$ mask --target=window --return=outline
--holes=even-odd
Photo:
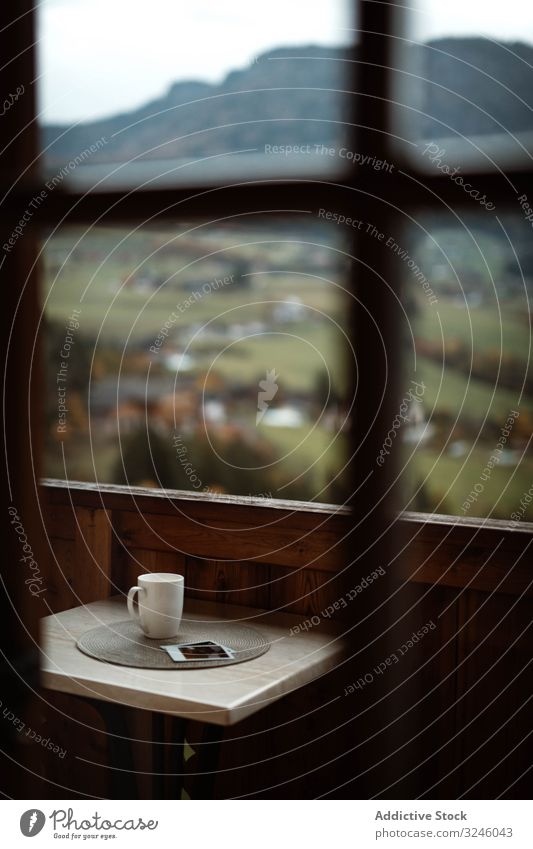
[[[408,254],[395,253],[410,299],[403,343],[405,356],[422,385],[420,398],[410,403],[404,430],[404,460],[410,509],[465,516],[489,517],[509,520],[527,494],[533,474],[530,439],[532,429],[531,330],[530,224],[518,215],[501,211],[497,218],[481,213],[455,215],[441,211],[424,214],[409,228],[406,243]],[[527,503],[522,518],[529,521],[533,515]]]
[[[340,4],[285,32],[275,46],[274,7],[263,32],[238,41],[243,50],[208,56],[213,21],[205,25],[205,80],[184,82],[198,75],[198,55],[185,48],[172,61],[168,50],[136,94],[122,77],[102,99],[92,95],[124,57],[142,49],[142,18],[130,17],[131,39],[107,40],[102,66],[92,80],[83,75],[83,55],[61,100],[53,101],[66,53],[56,50],[62,29],[54,24],[59,5],[47,2],[41,10],[43,79],[41,94],[44,187],[30,198],[40,223],[46,225],[43,290],[48,359],[47,473],[86,480],[186,487],[209,493],[261,494],[340,503],[355,499],[373,475],[378,503],[386,491],[400,508],[508,518],[530,475],[529,359],[524,354],[529,337],[529,176],[519,152],[493,161],[490,146],[494,127],[474,121],[464,104],[476,93],[490,107],[490,80],[503,62],[500,89],[525,76],[528,45],[509,51],[491,41],[495,26],[478,38],[459,15],[448,33],[434,4],[422,9],[411,32],[391,4],[361,3],[361,18],[350,21]],[[517,91],[497,103],[510,117],[506,132],[524,153],[530,126],[530,102]],[[416,380],[425,398],[408,401],[409,415],[395,428],[405,393]],[[440,130],[454,117],[461,150],[451,142],[444,151]],[[461,76],[466,54],[486,57],[479,73]],[[498,437],[515,408],[518,414],[504,445]],[[426,75],[409,86],[413,56]],[[85,312],[73,315],[75,291],[86,296]],[[243,304],[243,292],[267,300],[270,306]],[[182,79],[166,91],[162,83],[175,68]],[[207,97],[211,111],[225,104],[210,126],[203,104]],[[446,36],[457,49],[442,51],[432,42]],[[481,474],[492,480],[469,500]],[[450,92],[446,79],[460,76],[461,90]],[[418,34],[433,39],[429,48],[414,44]],[[73,359],[57,359],[67,339]],[[286,365],[286,386],[281,380],[275,357]],[[266,89],[288,89],[272,100],[264,95]],[[233,144],[254,129],[245,149]],[[190,422],[204,422],[200,442]],[[486,472],[493,444],[499,459]],[[128,332],[122,341],[117,333],[127,316]],[[157,150],[148,137],[151,131],[162,140]],[[67,14],[84,16],[83,2]],[[163,133],[161,114],[173,116]],[[63,408],[68,378],[70,409]],[[295,348],[282,347],[292,333]],[[398,368],[397,351],[403,351],[403,369]],[[244,449],[247,462],[235,462]],[[147,38],[146,55],[155,55]]]
[[[295,208],[284,217],[254,213],[209,216],[208,203],[202,220],[177,219],[162,225],[146,219],[128,226],[53,229],[44,240],[43,325],[47,355],[47,416],[45,470],[47,476],[75,480],[323,502],[343,502],[349,494],[346,471],[351,412],[347,376],[354,358],[347,323],[351,298],[347,287],[351,250],[349,230],[332,222],[329,209]],[[349,145],[348,51],[353,38],[346,3],[320,4],[311,11],[298,2],[289,12],[277,1],[264,11],[262,28],[242,2],[227,3],[221,19],[211,4],[197,4],[185,12],[164,0],[157,0],[148,19],[140,7],[119,3],[96,10],[93,2],[40,6],[40,120],[45,192],[168,188],[179,185],[252,179],[340,174],[354,167],[354,147]],[[93,42],[99,42],[98,68],[94,68]],[[127,38],[121,37],[127,18]]]
[[[44,322],[48,383],[47,387],[46,476],[54,478],[251,496],[341,503],[347,495],[343,469],[348,457],[350,407],[347,372],[353,357],[346,318],[349,296],[345,284],[350,253],[346,234],[313,213],[269,220],[261,216],[226,216],[225,220],[126,228],[65,228],[45,241]]]

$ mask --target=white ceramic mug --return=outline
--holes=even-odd
[[[131,618],[139,623],[146,636],[155,639],[164,639],[176,636],[178,632],[182,617],[184,593],[184,578],[180,575],[169,573],[147,573],[138,577],[138,585],[131,588],[128,593],[127,602],[128,610]],[[134,594],[138,592],[138,609],[134,607]]]

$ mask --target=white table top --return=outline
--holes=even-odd
[[[42,684],[49,689],[221,725],[232,725],[292,691],[333,669],[345,656],[345,648],[337,627],[328,622],[291,634],[291,629],[305,621],[307,617],[275,613],[236,606],[186,600],[184,619],[203,620],[233,620],[257,629],[270,641],[271,647],[267,653],[250,661],[218,668],[196,669],[139,669],[102,662],[83,654],[76,646],[77,639],[87,630],[129,618],[122,596],[76,608],[42,619]]]

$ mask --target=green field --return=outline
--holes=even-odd
[[[495,386],[483,381],[472,378],[450,368],[441,368],[433,361],[423,357],[417,357],[417,370],[412,372],[415,379],[423,381],[426,386],[424,398],[428,414],[434,409],[442,410],[451,413],[455,416],[467,414],[481,424],[485,417],[503,423],[511,410],[516,409],[519,402],[519,392]],[[520,406],[521,410],[533,411],[533,398],[523,395]]]
[[[481,481],[481,475],[491,454],[491,449],[474,448],[468,456],[454,458],[420,447],[412,458],[406,445],[405,453],[406,467],[404,473],[405,491],[413,493],[423,484],[423,500],[427,499],[433,511],[452,515],[486,517],[509,519],[512,512],[518,508],[520,499],[530,488],[533,482],[533,459],[529,457],[522,459],[519,466],[494,466],[488,480]],[[461,508],[476,485],[483,485],[483,491],[475,496],[476,500],[465,511]],[[529,505],[524,521],[533,521],[533,506]],[[416,501],[407,505],[408,509],[420,509]]]
[[[196,244],[187,253],[170,258],[157,253],[147,261],[162,236],[155,237],[140,233],[125,243],[133,242],[126,257],[117,257],[111,251],[127,231],[100,231],[82,241],[77,251],[83,249],[88,256],[76,254],[67,260],[75,240],[74,235],[54,237],[52,254],[47,256],[44,296],[47,315],[53,320],[64,321],[73,305],[82,307],[81,332],[90,336],[100,333],[103,342],[129,341],[135,343],[156,335],[172,312],[182,307],[176,329],[195,323],[203,324],[214,320],[223,325],[261,318],[271,313],[272,303],[295,296],[311,309],[308,315],[342,322],[346,313],[343,293],[338,285],[340,275],[331,276],[328,272],[301,273],[291,244],[280,244],[281,231],[272,233],[270,246],[263,245],[258,258],[252,251],[255,263],[250,263],[250,247],[231,232],[222,241],[228,250],[219,250],[215,258],[201,256],[201,245]],[[192,289],[201,292],[202,284],[225,277],[233,266],[247,269],[247,289],[232,284],[212,290],[188,307],[185,303]],[[148,290],[122,285],[128,276],[142,277],[147,271],[164,284]],[[279,270],[260,267],[261,253],[268,257],[267,266],[276,264]],[[86,241],[95,243],[98,248],[90,252]],[[193,250],[200,255],[192,258]]]
[[[447,301],[441,298],[438,304],[430,307],[423,304],[412,324],[414,334],[423,339],[441,341],[460,340],[474,352],[491,351],[500,352],[527,360],[528,353],[533,345],[528,315],[524,310],[522,305],[515,305],[504,302],[498,303],[494,297],[490,303],[468,309],[459,303]]]

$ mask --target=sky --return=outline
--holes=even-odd
[[[336,45],[347,44],[354,36],[354,26],[346,0],[271,0],[260,4],[255,0],[105,0],[40,0],[39,7],[38,47],[38,89],[41,117],[44,123],[87,120],[133,109],[152,99],[162,96],[173,82],[180,79],[197,79],[218,82],[231,70],[246,66],[259,54],[273,47],[302,44]],[[404,0],[410,18],[408,37],[424,41],[438,36],[481,34],[495,39],[533,41],[533,3],[529,0],[507,0],[503,3],[482,0]]]

